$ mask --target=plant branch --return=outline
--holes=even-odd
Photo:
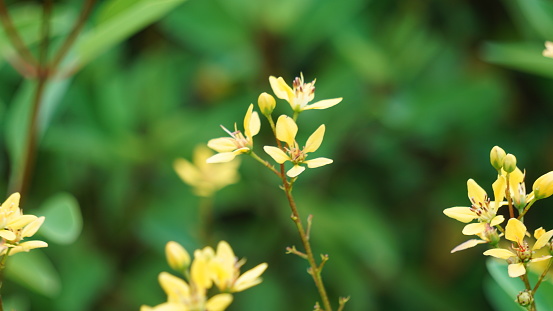
[[[26,63],[28,67],[34,68],[36,66],[37,62],[35,58],[25,44],[19,34],[13,23],[6,6],[4,0],[0,0],[0,20],[8,37],[16,51],[18,56]],[[26,75],[24,72],[22,74]]]

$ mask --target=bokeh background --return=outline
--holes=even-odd
[[[343,97],[342,103],[330,109],[303,113],[300,118],[300,143],[321,124],[326,124],[325,142],[315,155],[333,158],[334,164],[303,173],[294,190],[303,215],[314,214],[312,240],[316,252],[330,254],[323,275],[335,303],[339,295],[352,297],[345,310],[511,310],[500,301],[511,300],[488,274],[482,246],[453,255],[448,252],[467,238],[461,235],[462,224],[443,215],[443,208],[467,205],[466,180],[473,177],[489,192],[496,175],[489,163],[489,150],[496,144],[518,157],[519,167],[527,169],[527,188],[540,175],[552,170],[553,60],[541,56],[545,39],[553,40],[553,2],[537,0],[469,1],[265,0],[188,0],[128,39],[104,52],[69,80],[57,99],[51,122],[40,140],[32,183],[23,206],[26,212],[39,214],[45,203],[76,200],[82,215],[82,232],[75,241],[55,243],[38,252],[45,275],[34,275],[8,274],[2,295],[21,310],[138,310],[141,304],[156,305],[166,299],[156,279],[159,272],[169,270],[162,251],[167,240],[179,241],[190,251],[203,246],[199,233],[199,199],[173,170],[173,161],[180,156],[191,160],[195,146],[225,134],[218,125],[241,124],[246,109],[262,91],[271,93],[268,76],[281,76],[289,83],[302,72],[307,80],[317,79],[316,99]],[[214,199],[213,240],[228,240],[238,257],[247,257],[246,269],[264,261],[269,264],[262,284],[238,295],[229,310],[312,310],[317,295],[303,260],[285,253],[285,247],[300,244],[286,201],[275,177],[253,160],[243,156],[239,182],[218,192]],[[0,62],[1,189],[8,189],[12,161],[10,148],[24,81],[6,61]],[[552,229],[550,201],[538,203],[528,219],[528,227]],[[82,1],[55,1],[61,24],[73,22]],[[114,1],[99,1],[86,29],[92,29],[101,22],[101,8]],[[40,1],[8,1],[9,10],[19,11],[21,5],[40,5]],[[266,122],[256,143],[272,143]],[[276,115],[291,112],[287,103],[279,100]]]

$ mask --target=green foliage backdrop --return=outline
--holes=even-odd
[[[80,37],[74,57],[84,68],[70,80],[61,80],[52,85],[53,105],[40,143],[32,184],[22,208],[45,216],[59,208],[82,213],[82,234],[78,214],[55,244],[43,229],[50,248],[16,256],[46,266],[41,284],[27,288],[28,278],[17,273],[3,284],[4,296],[21,310],[138,310],[141,304],[155,305],[166,299],[157,281],[157,273],[169,270],[162,251],[167,240],[176,240],[191,250],[202,246],[198,234],[198,200],[171,167],[177,157],[191,158],[193,148],[223,134],[218,124],[230,127],[241,121],[247,108],[262,91],[270,92],[269,75],[282,76],[289,82],[302,71],[307,80],[317,78],[317,99],[344,97],[339,106],[301,116],[300,142],[320,124],[326,124],[325,143],[317,153],[335,159],[332,165],[306,172],[295,186],[299,206],[314,215],[312,239],[316,251],[331,255],[323,275],[333,297],[352,295],[345,310],[492,310],[500,292],[489,277],[480,248],[449,255],[449,250],[461,242],[461,224],[442,215],[443,208],[468,204],[465,181],[470,177],[489,185],[495,176],[488,162],[489,150],[496,144],[517,155],[520,166],[536,175],[553,170],[551,116],[553,60],[541,57],[544,40],[553,40],[553,2],[539,0],[471,1],[255,0],[188,0],[148,26],[132,24],[137,15],[149,23],[158,19],[157,12],[132,6],[134,1],[111,1],[113,5],[94,10],[88,29],[105,29]],[[286,203],[273,176],[256,163],[243,159],[240,183],[225,188],[215,196],[215,238],[229,241],[238,256],[248,258],[247,269],[262,261],[270,264],[262,284],[236,296],[230,310],[311,310],[317,296],[303,261],[284,253],[286,247],[299,243]],[[27,86],[5,60],[0,62],[1,189],[7,189],[18,137],[21,111]],[[82,1],[56,1],[55,21],[61,35],[76,16]],[[121,24],[109,25],[121,11],[130,14]],[[541,205],[541,219],[553,219],[551,210]],[[9,53],[9,46],[4,36],[0,38],[0,50]],[[10,10],[34,1],[11,1]],[[27,11],[13,17],[24,24]],[[139,29],[132,37],[118,45],[118,40]],[[266,125],[258,141],[270,134]],[[276,113],[290,109],[281,102]],[[35,40],[31,26],[28,42]]]

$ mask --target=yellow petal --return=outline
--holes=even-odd
[[[287,171],[287,175],[292,178],[296,177],[300,174],[305,170],[305,167],[298,165],[294,165],[291,169]]]
[[[16,236],[12,231],[6,230],[0,230],[0,237],[5,239],[6,240],[10,240],[10,241],[15,239],[16,237]]]
[[[496,204],[504,199],[505,195],[506,183],[505,177],[501,175],[499,175],[497,179],[492,185],[492,186],[494,193],[494,197]],[[496,208],[498,207],[500,206],[496,206]]]
[[[498,248],[494,248],[496,249],[491,249],[487,250],[483,253],[484,255],[491,256],[502,259],[508,259],[512,257],[516,257],[516,254],[506,249]]]
[[[222,138],[217,138],[209,140],[208,143],[208,147],[218,152],[229,152],[233,151],[238,148],[237,147],[235,139],[234,139],[230,137],[220,137]]]
[[[43,241],[33,240],[34,241],[29,241],[21,243],[15,247],[10,251],[10,256],[20,252],[27,252],[33,249],[39,248],[43,248],[48,247],[47,243]]]
[[[473,179],[469,179],[467,182],[468,194],[469,199],[477,203],[482,203],[486,201],[487,197],[487,195],[484,189],[477,184]]]
[[[536,250],[540,249],[546,245],[551,239],[553,236],[553,230],[548,231],[548,232],[541,234],[535,243],[532,249],[532,250]]]
[[[23,216],[16,217],[10,220],[6,226],[12,229],[20,229],[32,222],[38,218],[34,215],[21,215]]]
[[[44,216],[37,218],[33,221],[24,227],[21,232],[21,236],[22,238],[29,237],[33,236],[38,230],[41,226],[45,220]]]
[[[461,222],[466,223],[470,222],[479,217],[468,207],[452,207],[444,210],[443,213],[447,216],[451,218],[455,219]]]
[[[320,146],[323,140],[325,131],[325,125],[323,124],[309,137],[303,150],[306,153],[313,152],[317,150]]]
[[[534,232],[534,236],[537,240],[538,239],[545,233],[547,232],[542,228],[544,227],[541,227],[537,229]]]
[[[206,310],[209,311],[223,311],[232,303],[233,297],[232,295],[227,293],[222,293],[224,294],[218,294],[212,297],[207,301],[206,306]]]
[[[266,270],[268,266],[267,263],[263,263],[249,270],[240,276],[235,282],[233,288],[232,287],[233,292],[239,292],[249,288],[258,284],[262,281],[260,277],[262,273]]]
[[[508,272],[509,276],[513,278],[521,276],[525,274],[526,272],[526,270],[523,263],[517,263],[515,264],[510,264],[508,267]]]
[[[266,153],[274,159],[277,163],[281,164],[288,160],[292,160],[291,159],[285,152],[278,148],[273,146],[264,146],[263,148]]]
[[[504,220],[504,216],[500,215],[499,215],[497,216],[496,216],[491,220],[490,225],[491,226],[493,227],[494,226],[501,224]]]
[[[278,119],[276,125],[276,138],[282,141],[286,142],[289,146],[293,146],[295,143],[295,137],[297,133],[298,129],[296,124],[293,119],[285,115],[281,115]]]
[[[341,102],[342,100],[342,98],[336,98],[332,99],[328,99],[319,101],[309,105],[305,106],[303,110],[318,109],[324,109],[329,108]]]
[[[182,298],[190,296],[190,288],[188,284],[183,280],[169,273],[165,272],[161,272],[158,277],[159,282],[162,288],[169,297],[173,299],[176,298]],[[175,300],[178,301],[178,299]]]
[[[321,157],[310,160],[304,161],[305,165],[306,163],[309,168],[315,168],[319,167],[333,163],[333,161],[334,160],[322,157]]]
[[[212,286],[212,282],[209,265],[210,257],[212,256],[213,250],[208,250],[211,249],[207,247],[202,250],[196,250],[194,253],[194,260],[191,265],[191,281],[195,284],[202,289],[207,289]]]
[[[290,100],[294,97],[293,92],[293,91],[286,83],[282,77],[276,78],[274,76],[270,76],[269,79],[270,84],[273,91],[278,98],[283,99],[284,99],[290,102]]]
[[[515,218],[510,218],[505,228],[505,238],[510,241],[517,242],[520,246],[526,233],[526,228],[524,224],[522,222]]]
[[[471,248],[479,244],[481,244],[488,243],[488,242],[484,240],[472,239],[467,241],[466,241],[457,246],[453,249],[451,250],[451,254],[452,253],[470,248]]]
[[[217,246],[217,248],[216,257],[224,262],[228,265],[232,267],[233,267],[236,260],[235,254],[234,253],[230,245],[225,241],[220,241]]]
[[[472,223],[467,225],[463,228],[462,233],[465,235],[476,235],[482,233],[486,228],[486,223]]]
[[[177,158],[174,162],[173,166],[177,174],[183,181],[189,185],[193,186],[197,184],[197,183],[201,178],[201,173],[198,168],[188,161],[181,158]]]
[[[238,154],[234,152],[223,152],[214,155],[206,160],[207,163],[223,163],[232,161],[236,156]]]
[[[552,195],[553,195],[553,171],[552,171],[545,174],[540,177],[534,182],[533,187],[534,197],[537,199],[541,199],[546,198]]]
[[[253,112],[253,108],[254,108],[253,104],[250,104],[245,117],[244,120],[244,128],[246,137],[250,138],[258,134],[260,130],[260,126],[261,124],[259,116],[257,112]]]

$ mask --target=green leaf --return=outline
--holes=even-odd
[[[134,1],[131,6],[128,0],[113,0],[106,2],[99,13],[102,22],[98,25],[82,35],[76,44],[75,50],[76,54],[76,58],[72,64],[77,63],[77,67],[82,67],[110,48],[124,40],[148,25],[160,19],[167,13],[186,0],[148,0]],[[117,8],[115,11],[109,12],[112,8]]]
[[[543,43],[538,44],[534,43],[487,43],[483,49],[483,58],[488,62],[527,72],[541,75],[547,77],[553,77],[553,60],[542,56],[542,51],[545,49]]]
[[[7,277],[36,292],[46,296],[53,297],[59,293],[61,286],[59,276],[49,259],[39,250],[33,250],[27,253],[19,253],[9,257],[7,261],[5,273]]]
[[[46,217],[45,221],[40,230],[40,233],[44,235],[47,240],[50,241],[61,244],[69,244],[74,242],[80,234],[82,229],[82,217],[77,200],[70,194],[66,193],[58,193],[44,203],[36,214],[42,216]]]

